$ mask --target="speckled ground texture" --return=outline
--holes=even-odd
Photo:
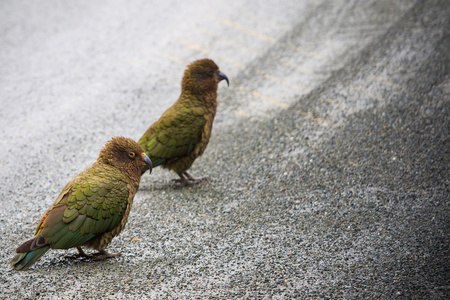
[[[450,299],[450,241],[449,174],[450,81],[449,68],[450,30],[448,1],[373,0],[233,1],[107,1],[7,1],[0,1],[0,232],[0,298],[19,299],[181,299],[282,299],[301,298],[324,299]],[[230,80],[230,87],[220,83],[218,111],[210,143],[204,155],[194,163],[192,174],[209,176],[210,180],[189,188],[172,188],[171,179],[177,176],[159,168],[144,176],[125,231],[110,244],[109,251],[123,253],[120,258],[104,261],[70,260],[63,257],[76,251],[50,251],[28,271],[16,272],[8,264],[18,244],[31,237],[40,218],[69,180],[94,162],[102,146],[114,135],[138,138],[178,96],[180,79],[187,63],[203,57],[213,58]]]

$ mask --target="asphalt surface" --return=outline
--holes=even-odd
[[[293,298],[394,299],[450,299],[450,227],[449,174],[450,83],[449,66],[450,30],[448,1],[304,1],[247,1],[176,1],[157,4],[148,1],[74,2],[48,1],[43,2],[7,1],[0,2],[0,168],[0,299],[62,299],[230,298],[285,299]],[[192,175],[208,175],[211,179],[193,187],[173,189],[170,179],[177,176],[159,168],[143,176],[128,223],[122,234],[114,239],[108,249],[123,256],[106,261],[70,260],[63,257],[76,251],[50,251],[28,271],[16,272],[8,264],[18,244],[32,237],[39,219],[69,180],[94,162],[102,146],[114,135],[138,138],[178,96],[180,79],[187,63],[202,57],[213,58],[230,80],[230,88],[221,83],[218,91],[220,103],[211,141],[204,155],[193,164]]]

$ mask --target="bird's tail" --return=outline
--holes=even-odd
[[[15,256],[10,262],[14,269],[19,270],[25,270],[29,268],[31,266],[43,255],[51,248],[48,244],[47,246],[25,253],[20,253]]]
[[[14,269],[19,270],[25,270],[31,266],[43,255],[50,249],[50,245],[46,244],[45,239],[39,235],[25,242],[19,246],[16,250],[17,254],[10,262]]]

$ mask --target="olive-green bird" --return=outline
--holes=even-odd
[[[164,112],[160,118],[150,126],[138,142],[152,161],[154,166],[159,166],[172,170],[178,174],[181,179],[175,180],[178,186],[184,186],[188,184],[197,183],[206,178],[195,178],[187,172],[197,157],[203,154],[210,139],[212,128],[217,106],[217,92],[218,84],[221,80],[225,80],[229,86],[228,78],[211,59],[201,59],[189,64],[185,71],[181,84],[181,94],[176,102]]]
[[[94,164],[74,178],[66,185],[53,204],[44,215],[37,227],[35,237],[25,242],[16,249],[17,255],[9,262],[17,270],[25,270],[31,266],[50,249],[67,249],[77,247],[80,256],[87,257],[81,246],[100,251],[94,258],[101,259],[120,256],[120,253],[111,254],[104,250],[114,237],[118,235],[124,228],[128,218],[134,197],[138,189],[143,168],[152,169],[152,162],[140,146],[133,140],[121,137],[114,137],[103,148]]]

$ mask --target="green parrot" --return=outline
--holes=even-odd
[[[181,94],[176,102],[162,114],[160,118],[149,127],[138,142],[152,161],[155,167],[160,165],[177,173],[180,179],[174,180],[179,187],[198,182],[206,178],[195,178],[187,172],[197,157],[203,154],[211,136],[212,126],[217,106],[217,93],[218,83],[224,79],[229,86],[228,78],[211,59],[201,59],[190,63],[185,71],[181,84]]]
[[[139,145],[131,139],[120,137],[113,137],[101,150],[98,158],[94,164],[71,180],[64,188],[53,204],[44,215],[36,228],[35,237],[21,244],[16,250],[17,255],[10,262],[15,270],[25,270],[31,266],[50,249],[67,249],[76,247],[80,256],[87,257],[81,246],[100,251],[95,256],[96,260],[119,256],[120,253],[109,254],[105,249],[114,237],[118,235],[124,228],[128,218],[134,197],[138,189],[143,168],[152,170],[152,162]]]

